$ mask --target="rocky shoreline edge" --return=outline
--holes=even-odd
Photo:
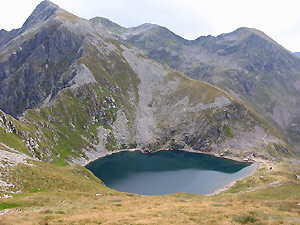
[[[181,151],[193,153],[205,154],[210,155],[215,157],[227,159],[235,161],[247,163],[252,163],[250,164],[261,161],[263,160],[259,159],[240,159],[242,158],[226,155],[222,155],[218,153],[208,152],[196,150],[190,148],[176,149],[160,149],[152,151],[147,150],[139,148],[133,148],[129,149],[123,149],[115,150],[110,152],[108,151],[101,155],[95,159],[89,160],[85,162],[83,166],[85,166],[92,162],[96,160],[110,155],[115,154],[122,152],[130,152],[139,151],[145,154],[151,154],[156,153],[162,151]]]

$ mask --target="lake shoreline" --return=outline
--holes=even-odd
[[[246,175],[231,182],[224,187],[218,189],[213,192],[213,193],[207,194],[204,196],[211,196],[216,195],[228,190],[236,184],[236,182],[237,182],[247,177],[251,176],[255,173],[259,166],[260,166],[261,162],[255,162],[254,165],[255,165],[253,169],[247,174]]]
[[[210,155],[215,157],[227,159],[239,162],[248,163],[255,163],[260,161],[256,159],[247,159],[247,160],[232,156],[226,155],[222,155],[218,153],[208,152],[201,151],[192,149],[193,148],[175,149],[160,149],[153,151],[146,150],[139,148],[133,148],[129,149],[122,149],[116,150],[109,152],[105,152],[107,153],[94,160],[93,161],[94,161],[101,158],[114,154],[122,152],[130,152],[139,151],[143,153],[144,154],[153,154],[162,151],[181,151],[193,153],[203,154]],[[92,162],[91,160],[83,166],[85,166]]]
[[[185,148],[176,150],[177,149],[159,149],[154,151],[150,151],[138,148],[132,148],[130,149],[121,149],[110,152],[96,159],[103,158],[110,155],[115,154],[122,152],[130,152],[139,151],[143,153],[144,154],[153,154],[162,151],[181,151],[193,153],[204,154],[213,156],[218,158],[222,158],[234,161],[246,163],[255,164],[254,168],[247,174],[244,176],[233,181],[229,183],[223,187],[219,188],[213,192],[202,196],[211,196],[219,194],[231,188],[237,182],[245,178],[253,175],[259,166],[262,162],[261,160],[256,159],[249,159],[245,160],[240,158],[231,156],[221,155],[217,153],[199,151],[197,150]],[[85,165],[85,166],[89,164],[90,162]]]

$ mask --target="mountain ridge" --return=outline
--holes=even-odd
[[[163,148],[189,148],[216,153],[226,150],[230,154],[243,158],[248,157],[260,157],[278,160],[283,155],[290,153],[280,133],[243,104],[219,88],[207,83],[193,80],[140,54],[140,52],[115,39],[109,32],[95,25],[96,20],[89,21],[78,17],[59,8],[48,1],[44,1],[35,10],[24,25],[26,31],[6,44],[0,53],[5,56],[0,63],[0,71],[2,75],[0,81],[0,109],[40,129],[38,135],[27,130],[26,126],[22,121],[19,125],[24,131],[18,137],[22,151],[42,160],[53,161],[59,164],[77,162],[81,165],[113,150],[136,147],[153,150]],[[155,25],[145,25],[133,30],[134,33],[159,27]],[[31,138],[39,138],[40,142],[31,146]],[[156,32],[168,35],[168,30],[159,28]],[[169,36],[177,39],[175,33]],[[1,139],[5,144],[9,145],[8,141]],[[46,141],[41,140],[38,136],[42,136]],[[114,25],[105,20],[108,25]],[[38,124],[43,124],[41,129]]]
[[[210,35],[200,37],[194,40],[187,40],[183,39],[171,32],[164,34],[167,30],[165,28],[163,33],[154,29],[149,29],[145,32],[140,32],[139,34],[129,33],[135,28],[124,28],[123,33],[113,34],[120,40],[141,50],[143,54],[161,63],[168,65],[174,69],[185,73],[192,78],[199,80],[203,80],[221,87],[250,105],[261,115],[279,129],[280,129],[295,143],[299,142],[300,128],[300,122],[298,117],[299,107],[299,100],[300,66],[300,60],[292,53],[286,50],[264,33],[256,29],[241,27],[230,33],[222,34],[215,37]]]

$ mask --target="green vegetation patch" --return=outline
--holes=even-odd
[[[254,223],[260,220],[252,216],[247,215],[245,216],[240,216],[234,217],[232,221],[235,222],[243,224],[252,223]]]
[[[13,202],[0,202],[0,210],[8,209],[13,208],[14,208],[22,206],[18,204]]]
[[[13,133],[6,133],[0,126],[0,142],[5,144],[6,145],[15,149],[17,149],[22,152],[27,153],[25,145],[22,141],[21,137]]]
[[[172,99],[182,99],[187,96],[189,99],[189,104],[193,106],[197,105],[198,103],[209,104],[214,102],[216,97],[224,95],[227,95],[222,90],[216,87],[205,82],[193,80],[194,79],[189,78],[183,74],[182,74],[178,72],[172,71],[165,77],[165,81],[179,79],[179,84],[177,88],[171,93],[170,94],[169,98]]]
[[[225,136],[229,138],[233,138],[233,135],[229,126],[224,126],[224,132]]]
[[[29,190],[29,193],[34,193],[45,192],[45,190],[39,188],[35,188],[31,190]]]
[[[97,178],[89,171],[83,167],[78,166],[80,165],[60,166],[56,166],[49,163],[41,162],[35,162],[35,166],[20,165],[11,169],[9,180],[19,189],[22,189],[23,193],[36,193],[45,192],[57,190],[66,191],[71,191],[75,190],[83,192],[94,191],[101,186],[101,181]]]
[[[107,144],[106,142],[105,146],[108,151],[112,151],[117,150],[118,146],[117,145],[117,141],[112,132],[111,131],[107,137]]]

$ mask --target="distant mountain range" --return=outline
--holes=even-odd
[[[294,142],[300,142],[300,59],[293,54],[282,47],[264,33],[255,29],[247,28],[240,28],[230,33],[220,35],[216,37],[212,36],[203,36],[191,41],[185,39],[175,34],[166,28],[152,24],[144,24],[140,26],[131,28],[124,28],[104,18],[97,17],[90,20],[96,25],[106,30],[125,43],[140,49],[142,53],[153,59],[174,69],[185,73],[191,78],[208,82],[224,89],[253,107],[255,111],[281,130]]]
[[[300,56],[300,52],[294,52],[294,54],[298,56],[299,58]]]

